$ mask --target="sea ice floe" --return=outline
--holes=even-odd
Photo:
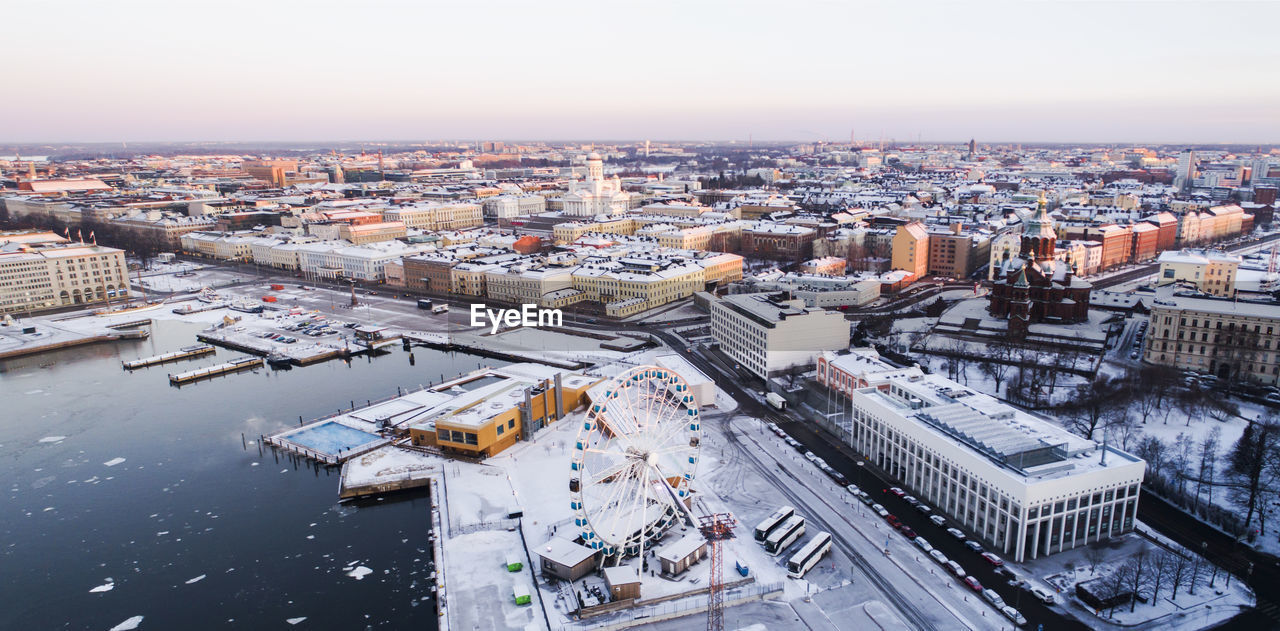
[[[192,584],[200,581],[207,577],[203,574],[188,580],[184,584]]]
[[[300,617],[290,618],[286,619],[286,622],[291,625],[296,625],[306,620],[306,616]]]
[[[126,459],[122,457],[117,457],[103,463],[105,466],[110,467],[120,464],[126,461]]]
[[[54,443],[59,442],[66,439],[66,436],[47,436],[42,438],[37,442],[44,443]]]
[[[347,575],[358,580],[362,580],[364,576],[365,576],[373,572],[370,568],[363,566],[358,566],[353,570],[347,573]]]
[[[137,615],[129,618],[110,629],[110,631],[131,631],[138,628],[145,616]]]
[[[102,585],[97,586],[91,589],[89,593],[101,593],[111,591],[114,587],[114,583],[111,579],[107,579],[107,582]]]

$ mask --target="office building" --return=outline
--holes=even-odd
[[[780,294],[755,293],[724,296],[711,304],[712,335],[723,352],[753,374],[765,378],[790,368],[812,364],[822,351],[848,348],[851,328],[841,313],[806,306],[802,300],[787,300]]]
[[[866,351],[842,355],[825,353],[819,364],[819,381],[843,398],[846,412],[839,421],[845,442],[899,481],[908,492],[978,537],[986,548],[1022,562],[1133,531],[1146,462],[1121,450],[1072,434],[1054,424],[937,375],[923,375],[917,370],[892,367]]]

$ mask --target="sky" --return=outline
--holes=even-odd
[[[0,142],[64,142],[514,139],[791,140],[880,140],[1154,143],[1280,143],[1279,2],[831,1],[471,1],[308,0],[97,2],[24,1],[4,4],[4,69],[0,107]]]

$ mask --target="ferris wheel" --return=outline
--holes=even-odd
[[[604,396],[594,401],[578,432],[571,468],[570,493],[575,525],[580,529],[584,544],[608,556],[634,557],[673,524],[689,499],[696,467],[701,433],[697,402],[687,383],[673,371],[654,366],[639,366],[621,374],[605,387]]]

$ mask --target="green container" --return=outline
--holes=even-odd
[[[523,563],[517,555],[508,555],[505,562],[507,570],[510,572],[520,572],[523,568]]]

